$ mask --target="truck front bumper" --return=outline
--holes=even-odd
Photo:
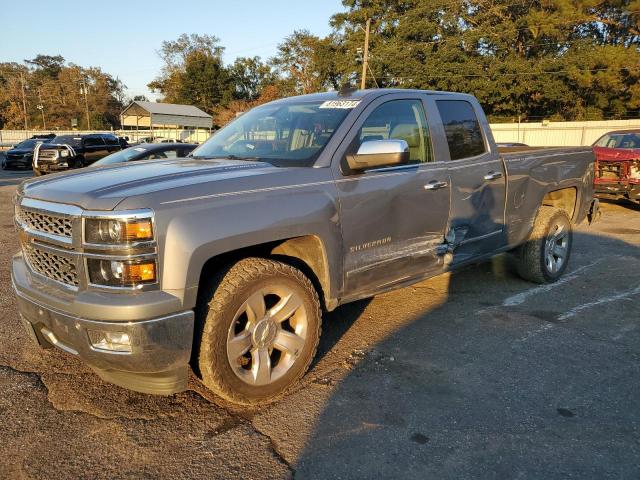
[[[32,276],[21,255],[13,257],[12,281],[22,322],[30,337],[43,348],[55,347],[79,358],[87,364],[104,380],[129,389],[145,393],[166,395],[185,390],[189,374],[189,363],[193,338],[194,312],[189,310],[141,320],[121,317],[118,321],[109,321],[86,318],[54,307],[46,299],[47,285]],[[129,351],[116,351],[99,348],[92,343],[89,331],[93,335],[105,332],[114,332],[127,335],[130,343]],[[136,312],[157,311],[157,305],[144,305],[145,295],[152,302],[157,301],[159,292],[141,292],[136,294]],[[114,314],[109,312],[109,298],[103,294],[97,296],[94,311],[97,315],[110,317]],[[85,302],[81,307],[85,311],[91,308]]]
[[[606,198],[618,198],[622,197],[634,201],[640,201],[640,181],[636,179],[626,182],[597,182],[595,185],[595,192],[598,196]]]

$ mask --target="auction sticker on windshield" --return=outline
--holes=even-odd
[[[318,108],[325,109],[352,109],[356,107],[360,102],[360,100],[334,100],[332,101],[326,101],[321,104]]]

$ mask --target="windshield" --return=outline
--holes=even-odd
[[[277,166],[312,166],[334,132],[358,101],[348,100],[338,100],[327,102],[305,102],[267,105],[250,110],[219,131],[206,142],[193,152],[193,158],[220,158],[245,159],[265,161]]]
[[[125,162],[126,162],[148,151],[142,147],[131,147],[114,153],[109,155],[98,161],[93,163],[92,166],[102,166]]]
[[[607,134],[602,137],[596,142],[596,146],[609,148],[630,149],[636,149],[640,148],[640,133],[621,133],[617,134]]]
[[[68,135],[58,135],[52,139],[50,143],[56,145],[61,145],[66,144],[71,146],[75,148],[81,146],[81,138],[76,136]]]
[[[37,143],[41,143],[44,141],[40,140],[30,139],[21,142],[14,147],[14,148],[18,149],[22,149],[33,148]]]

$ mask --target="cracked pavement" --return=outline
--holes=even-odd
[[[605,202],[603,221],[592,227],[578,226],[566,282],[548,289],[517,279],[506,256],[452,275],[448,274],[369,300],[345,306],[326,316],[317,360],[300,385],[281,401],[259,409],[239,409],[212,396],[194,377],[187,392],[167,397],[147,396],[106,384],[75,358],[54,349],[43,351],[31,343],[19,321],[10,285],[9,260],[19,246],[12,222],[11,198],[21,173],[0,173],[0,283],[0,478],[453,478],[639,478],[640,472],[640,291],[640,207]]]

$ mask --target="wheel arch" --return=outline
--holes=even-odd
[[[562,209],[566,212],[571,220],[575,222],[577,211],[578,193],[578,189],[575,185],[549,191],[543,196],[540,206],[549,206]]]
[[[311,281],[318,292],[324,310],[333,310],[337,305],[337,300],[332,298],[332,285],[329,262],[325,246],[320,237],[316,235],[310,234],[252,245],[228,251],[212,256],[205,261],[200,270],[198,285],[198,293],[202,290],[203,285],[220,269],[228,266],[244,258],[255,256],[279,260],[301,270]]]

